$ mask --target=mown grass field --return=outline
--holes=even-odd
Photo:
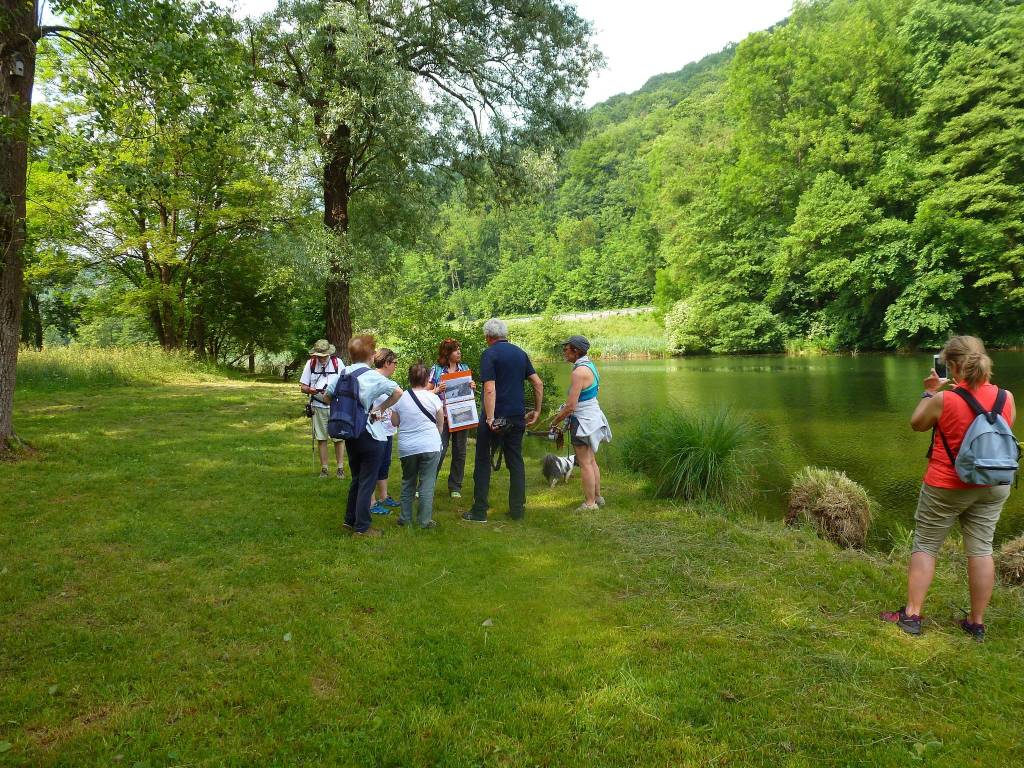
[[[504,520],[505,475],[493,484],[494,522],[484,527],[459,522],[451,499],[438,498],[436,532],[404,530],[385,518],[380,541],[355,540],[341,533],[341,506],[348,483],[314,478],[308,432],[293,385],[201,378],[184,384],[23,388],[17,394],[17,427],[37,452],[0,470],[0,765],[47,766],[727,766],[1011,766],[1024,764],[1024,600],[1019,590],[997,589],[986,645],[974,645],[951,621],[967,598],[961,559],[943,561],[924,637],[915,640],[876,620],[878,609],[900,605],[906,554],[840,552],[809,534],[772,523],[647,500],[630,475],[606,476],[608,507],[596,515],[574,516],[580,485],[549,491],[531,466],[528,518],[518,525]]]

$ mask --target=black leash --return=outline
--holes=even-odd
[[[503,441],[493,442],[490,449],[491,467],[493,471],[499,471],[501,467],[504,456]]]

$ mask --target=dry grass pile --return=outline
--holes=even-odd
[[[1024,534],[1005,543],[1000,549],[995,558],[996,568],[1001,580],[1007,584],[1020,586],[1024,585]]]
[[[845,548],[863,548],[871,520],[870,499],[865,489],[841,471],[811,467],[805,467],[794,476],[786,520],[787,525],[809,524],[813,526],[821,537]]]

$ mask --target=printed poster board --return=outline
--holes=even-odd
[[[472,386],[472,372],[467,370],[453,373],[446,373],[441,376],[441,381],[445,383],[444,402],[445,414],[450,432],[459,431],[476,427],[479,422],[479,417],[474,392]]]

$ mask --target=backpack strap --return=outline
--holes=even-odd
[[[358,386],[352,387],[353,392],[344,391],[341,393],[343,397],[347,397],[358,401]],[[349,374],[353,380],[357,380],[361,375],[371,369],[367,367]]]
[[[968,390],[961,387],[957,387],[951,391],[958,395],[967,403],[976,416],[984,416],[989,424],[994,424],[996,420],[997,416],[1001,415],[1002,411],[1007,399],[1007,391],[999,388],[994,405],[991,411],[987,411]]]
[[[984,415],[987,416],[987,412],[970,392],[963,388],[958,386],[951,391],[965,401],[974,413],[976,417]]]
[[[933,433],[937,430],[937,431],[951,464],[955,467],[956,463],[956,457],[951,448],[942,430],[936,427]],[[929,459],[930,457],[930,451],[929,453]]]
[[[319,373],[315,373],[318,361],[316,357],[311,356],[309,361],[310,365],[310,375],[317,375],[338,374],[340,371],[339,362],[339,358],[335,356],[329,357],[330,362],[333,366],[333,371],[330,371],[327,365],[325,363],[323,370]]]
[[[432,423],[436,423],[436,415],[433,416],[428,412],[415,395],[413,390],[411,387],[407,390],[414,402],[427,419],[431,421]]]
[[[998,416],[1002,415],[1003,410],[1007,399],[1007,391],[999,388],[993,408],[988,417],[989,424],[994,424]]]

